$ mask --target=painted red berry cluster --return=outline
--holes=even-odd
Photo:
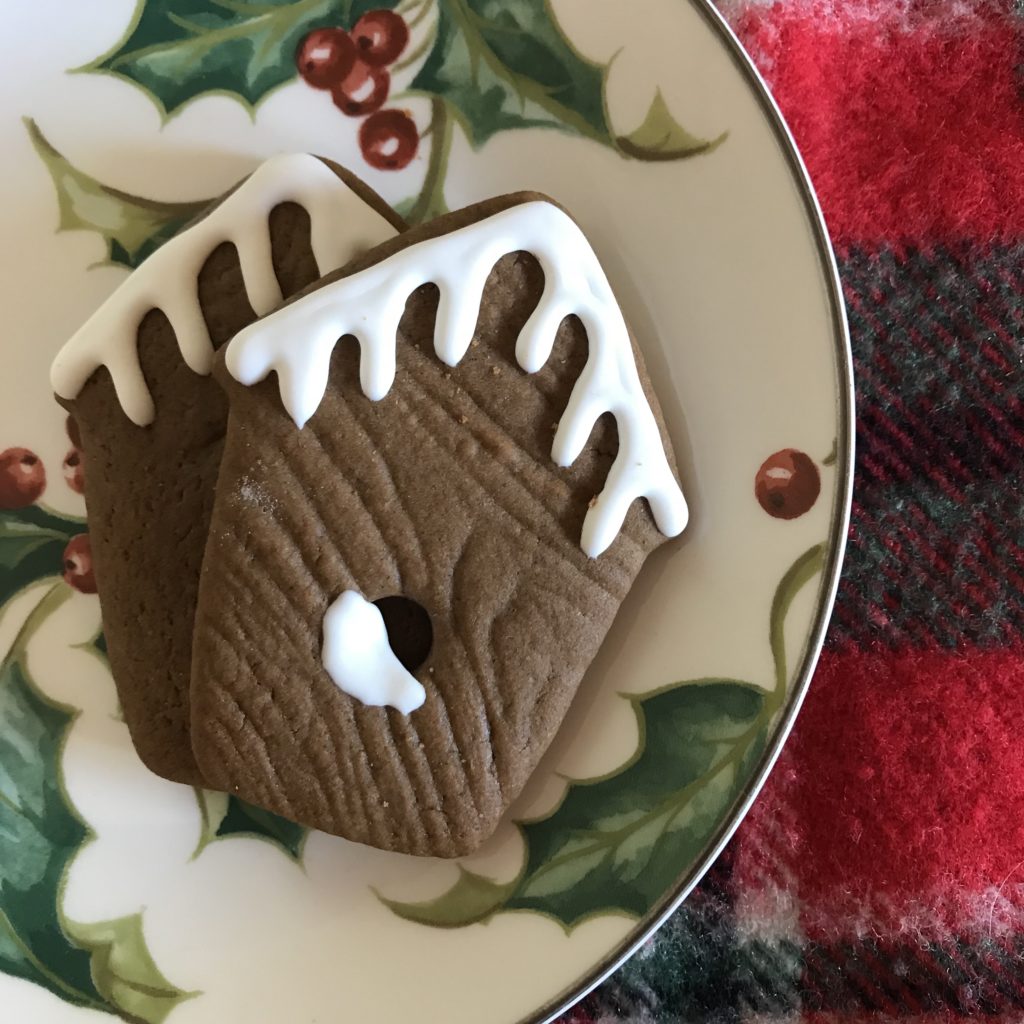
[[[391,77],[388,69],[404,51],[409,41],[409,30],[404,18],[391,10],[372,10],[360,17],[350,31],[337,27],[324,27],[313,30],[301,42],[296,53],[297,70],[305,82],[315,88],[330,91],[334,104],[348,117],[366,117],[359,129],[359,143],[363,157],[370,166],[379,170],[398,170],[407,166],[418,151],[419,134],[413,119],[405,110],[382,109],[390,93]]]
[[[0,512],[13,512],[30,507],[39,501],[47,487],[47,474],[42,460],[32,450],[22,447],[11,447],[0,452]],[[63,577],[68,584],[83,593],[94,594],[96,590],[89,537],[86,533],[70,538],[63,555]],[[66,425],[69,438],[73,446],[63,461],[63,475],[68,486],[78,494],[84,493],[84,479],[79,433],[75,421],[69,416]]]

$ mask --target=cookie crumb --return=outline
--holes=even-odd
[[[263,488],[258,482],[252,481],[249,477],[244,477],[239,484],[238,497],[244,504],[256,507],[266,514],[273,514],[277,508],[277,503]]]
[[[492,375],[497,376],[500,372],[500,368],[496,365],[492,365],[491,370]]]
[[[593,508],[597,505],[598,498],[597,494],[590,499],[588,506],[589,508]]]
[[[479,347],[479,339],[474,337],[471,341],[471,347],[475,348]]]
[[[460,425],[464,425],[468,423],[468,418],[465,414],[459,415],[459,421]]]

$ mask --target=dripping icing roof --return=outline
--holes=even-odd
[[[153,421],[155,409],[141,370],[137,348],[139,324],[150,309],[160,309],[170,321],[184,362],[199,375],[211,372],[213,348],[198,299],[197,279],[209,254],[222,242],[231,242],[237,250],[248,301],[258,316],[279,305],[283,297],[273,267],[268,217],[275,206],[294,201],[305,208],[310,217],[312,249],[321,275],[339,267],[395,233],[391,224],[318,157],[303,153],[271,157],[206,215],[157,249],[125,280],[60,350],[51,367],[51,385],[60,398],[74,399],[91,375],[102,365],[110,372],[118,399],[129,418],[141,427]]]
[[[360,385],[366,397],[376,402],[387,395],[395,378],[397,333],[408,295],[423,283],[435,283],[441,291],[433,341],[436,354],[446,365],[457,366],[470,346],[489,273],[501,256],[520,249],[535,255],[546,277],[542,297],[519,335],[516,350],[517,363],[528,373],[537,372],[549,358],[559,324],[569,315],[578,316],[587,332],[590,355],[556,431],[551,456],[558,465],[569,466],[582,451],[599,416],[609,412],[616,417],[619,434],[619,450],[602,493],[586,516],[580,545],[594,558],[615,539],[630,504],[639,497],[648,499],[660,531],[672,537],[686,527],[687,506],[667,459],[660,432],[639,377],[626,324],[602,267],[582,231],[566,213],[551,202],[528,200],[447,232],[408,245],[365,269],[327,283],[241,331],[226,347],[226,370],[242,384],[251,385],[276,372],[283,405],[300,429],[315,412],[327,390],[332,352],[340,336],[354,335],[360,343]]]

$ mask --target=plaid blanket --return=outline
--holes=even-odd
[[[568,1024],[758,1021],[1024,1020],[1024,372],[1024,8],[1019,0],[784,0],[771,4],[730,2],[724,12],[770,84],[804,154],[836,245],[851,322],[858,396],[857,479],[846,569],[828,641],[809,698],[776,771],[732,844],[688,902],[627,966],[562,1019]]]

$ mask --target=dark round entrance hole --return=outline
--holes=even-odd
[[[432,648],[433,633],[429,614],[417,601],[398,595],[381,598],[372,603],[380,610],[386,627],[389,643],[396,657],[409,672],[413,672],[425,662]]]

